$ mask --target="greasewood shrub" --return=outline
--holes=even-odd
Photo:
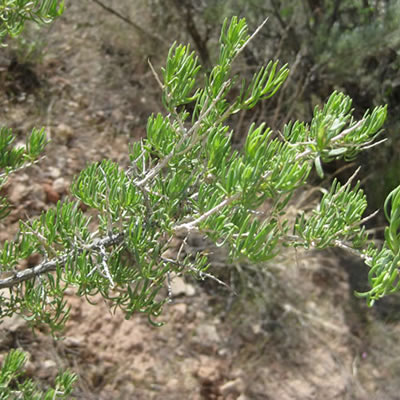
[[[296,190],[301,190],[313,168],[323,177],[322,164],[338,158],[353,160],[359,152],[372,147],[386,118],[386,107],[382,106],[366,112],[360,120],[353,118],[350,97],[335,91],[323,107],[315,107],[312,123],[290,122],[277,136],[264,124],[250,126],[242,150],[233,150],[231,143],[232,131],[226,123],[233,114],[250,108],[274,95],[288,76],[288,67],[274,60],[259,69],[248,82],[231,72],[232,64],[261,27],[250,37],[245,20],[233,17],[222,26],[218,61],[203,79],[197,57],[187,46],[173,44],[161,75],[154,73],[159,85],[166,113],[149,116],[146,138],[132,144],[130,151],[131,166],[126,170],[109,160],[90,165],[75,178],[71,188],[72,200],[59,203],[36,219],[21,223],[16,240],[5,242],[0,253],[0,317],[21,314],[32,324],[47,324],[53,333],[63,328],[70,312],[63,295],[69,287],[75,287],[77,295],[89,298],[100,293],[113,308],[121,308],[128,319],[134,312],[144,312],[155,325],[168,296],[161,293],[171,273],[190,274],[201,279],[207,276],[208,254],[184,255],[181,250],[172,259],[168,251],[175,236],[183,237],[183,244],[191,232],[197,232],[228,248],[230,258],[246,257],[255,262],[269,260],[279,252],[282,245],[320,249],[337,246],[359,254],[370,268],[370,291],[361,294],[371,306],[376,299],[398,290],[400,189],[393,190],[385,204],[385,213],[390,225],[386,228],[384,245],[379,249],[370,241],[363,225],[368,217],[362,216],[368,203],[359,183],[353,184],[356,173],[344,184],[334,181],[313,211],[300,213],[294,222],[286,216],[287,206]],[[4,161],[5,175],[37,155],[43,148],[45,139],[42,131],[34,131],[23,149],[12,149],[12,134],[3,127],[1,134],[0,156]],[[19,272],[16,267],[33,253],[41,255],[42,262],[33,267]],[[94,230],[90,229],[91,218],[81,211],[80,202],[97,211]],[[67,374],[62,396],[70,389],[74,376]],[[271,206],[267,214],[257,209],[268,200]],[[9,354],[21,360],[19,352]]]

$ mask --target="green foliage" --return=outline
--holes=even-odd
[[[176,47],[172,44],[168,55],[166,67],[163,71],[164,87],[168,88],[168,92],[164,92],[163,97],[163,105],[168,109],[187,103],[193,100],[193,98],[187,96],[192,91],[195,81],[196,76],[200,68],[197,58],[193,52],[190,53],[190,46],[184,46],[180,45]]]
[[[400,82],[398,78],[400,65],[400,0],[377,1],[373,0],[328,0],[308,1],[288,0],[228,0],[221,2],[210,0],[161,1],[157,0],[147,0],[154,25],[161,27],[166,36],[180,37],[180,41],[190,41],[197,49],[203,63],[218,58],[216,46],[220,25],[225,17],[244,14],[250,27],[258,26],[267,15],[269,28],[260,30],[257,40],[252,42],[244,51],[245,57],[237,68],[241,68],[245,77],[254,67],[279,54],[279,59],[292,66],[292,71],[282,91],[269,102],[258,108],[261,112],[252,117],[261,121],[267,117],[271,128],[278,130],[290,120],[310,120],[310,111],[315,104],[322,103],[334,89],[345,92],[352,98],[357,118],[359,111],[386,103],[391,111],[386,121],[387,136],[393,145],[381,146],[375,150],[374,157],[361,156],[359,161],[363,166],[360,178],[368,177],[365,183],[370,210],[380,207],[388,193],[396,187],[398,181],[390,177],[400,162],[399,153],[392,150],[400,145],[397,133],[400,127],[398,115],[400,111]],[[322,163],[317,161],[316,167]]]
[[[12,145],[16,139],[11,130],[5,127],[0,127],[0,187],[4,185],[9,174],[26,165],[35,161],[43,150],[46,144],[46,137],[43,129],[41,130],[33,129],[30,135],[27,137],[25,145],[17,147]],[[5,218],[8,214],[9,210],[7,200],[3,197],[0,196],[0,219]]]
[[[64,0],[0,0],[0,43],[3,38],[8,35],[13,36],[13,37],[19,35],[23,29],[26,21],[33,21],[40,24],[50,23],[56,18],[61,15],[64,9]]]
[[[60,373],[56,378],[54,388],[49,389],[45,392],[39,390],[33,381],[24,377],[23,368],[27,360],[26,354],[19,350],[14,349],[9,352],[4,361],[0,373],[0,400],[17,399],[42,400],[68,399],[71,393],[73,384],[77,380],[77,376],[68,372]]]
[[[294,229],[294,233],[303,240],[302,245],[306,247],[315,247],[321,249],[329,247],[333,247],[339,242],[346,240],[352,240],[354,247],[360,247],[365,244],[367,237],[364,228],[360,226],[361,218],[367,206],[366,197],[361,189],[359,189],[359,184],[352,188],[348,182],[343,187],[335,179],[329,192],[324,194],[317,209],[313,210],[308,219],[303,212],[297,219]]]
[[[378,107],[373,110],[372,114],[368,111],[364,114],[363,119],[357,122],[353,120],[351,106],[352,102],[350,98],[341,93],[334,92],[322,110],[317,107],[315,108],[314,115],[310,128],[310,137],[315,140],[316,146],[312,145],[311,148],[319,154],[315,159],[315,164],[318,175],[323,178],[323,173],[321,165],[321,161],[328,162],[332,161],[335,157],[340,156],[347,161],[354,159],[359,152],[373,142],[375,138],[379,135],[381,126],[386,118],[386,107]],[[348,125],[347,130],[342,129]]]
[[[39,130],[33,129],[32,133],[27,137],[25,145],[18,148],[11,146],[15,140],[15,137],[10,129],[3,127],[0,130],[0,168],[3,169],[5,174],[8,174],[24,165],[25,163],[34,161],[43,150],[46,144],[46,137],[43,129]]]
[[[357,293],[358,296],[367,298],[368,302],[372,305],[376,300],[388,294],[396,292],[400,290],[399,270],[400,262],[400,234],[399,230],[400,224],[400,185],[389,194],[385,202],[384,207],[385,216],[390,225],[385,228],[385,241],[383,247],[379,250],[370,247],[365,252],[367,265],[371,266],[368,277],[372,289],[365,293]]]
[[[96,212],[90,225],[90,219],[83,214],[77,202],[60,203],[37,219],[21,223],[19,235],[14,242],[6,242],[0,255],[2,272],[8,276],[0,280],[0,288],[9,288],[9,294],[1,294],[2,307],[1,315],[20,314],[32,323],[45,322],[54,332],[63,327],[70,311],[64,300],[65,290],[71,286],[76,288],[76,293],[89,299],[99,293],[107,300],[112,308],[121,308],[128,318],[137,311],[146,313],[152,322],[159,315],[168,297],[163,291],[170,273],[189,273],[202,279],[208,267],[207,254],[185,255],[181,250],[174,259],[168,253],[172,239],[179,235],[186,241],[191,232],[196,231],[210,238],[220,246],[228,246],[230,258],[246,257],[255,262],[268,260],[276,255],[281,244],[322,248],[341,245],[362,249],[367,239],[362,223],[367,200],[358,185],[333,183],[331,190],[324,195],[318,208],[309,215],[303,214],[294,223],[286,214],[286,207],[296,189],[304,185],[314,165],[322,176],[321,162],[340,158],[351,159],[359,152],[368,147],[379,133],[386,116],[386,107],[377,107],[358,121],[352,116],[351,99],[340,92],[333,93],[323,108],[316,108],[311,124],[297,122],[286,125],[281,136],[277,136],[263,124],[251,126],[242,150],[234,150],[231,143],[232,133],[227,122],[234,113],[251,108],[259,101],[274,94],[288,75],[288,68],[272,61],[255,73],[248,83],[232,72],[232,64],[251,39],[244,18],[224,22],[220,39],[221,50],[218,62],[202,80],[203,86],[197,83],[200,69],[195,54],[186,46],[173,46],[169,53],[162,81],[157,77],[162,89],[162,96],[168,115],[150,116],[147,126],[147,138],[133,144],[130,154],[131,166],[125,171],[116,163],[107,160],[90,165],[76,177],[71,188],[72,195]],[[33,268],[17,272],[16,268],[21,261],[34,252],[40,254],[43,261]],[[42,141],[34,137],[26,148],[34,154]],[[267,214],[257,210],[267,201],[271,204]]]
[[[133,144],[130,151],[131,166],[126,170],[109,160],[90,165],[75,178],[70,191],[76,200],[60,203],[37,218],[21,224],[16,240],[5,243],[0,253],[0,318],[18,313],[33,324],[46,323],[54,334],[63,327],[70,311],[63,294],[72,286],[77,294],[90,300],[99,293],[113,309],[121,308],[128,319],[135,312],[144,312],[153,324],[169,299],[165,288],[171,273],[190,274],[203,279],[210,264],[206,253],[186,254],[183,247],[193,231],[211,239],[219,246],[226,246],[232,259],[246,257],[254,262],[269,260],[279,252],[281,245],[320,248],[338,246],[357,252],[370,267],[371,290],[364,294],[369,304],[387,294],[399,290],[398,269],[400,254],[400,188],[391,193],[385,204],[385,213],[389,222],[382,250],[371,244],[363,225],[366,220],[363,215],[368,203],[359,183],[352,186],[353,177],[345,184],[334,181],[314,210],[299,213],[294,222],[288,213],[288,205],[296,191],[306,183],[313,168],[323,177],[322,162],[354,159],[358,153],[372,146],[386,118],[386,107],[376,107],[358,120],[354,117],[350,97],[335,91],[322,108],[316,107],[310,123],[290,122],[284,126],[282,133],[276,134],[263,123],[250,125],[243,148],[235,150],[232,145],[232,132],[229,122],[233,114],[253,108],[259,101],[272,97],[285,81],[289,72],[285,64],[279,68],[279,61],[271,61],[247,80],[234,72],[232,65],[252,39],[245,20],[234,17],[224,22],[220,38],[220,50],[217,63],[202,78],[197,57],[188,46],[172,45],[161,79],[157,77],[167,115],[149,116],[146,138]],[[12,147],[13,135],[4,127],[0,139],[0,164],[5,171],[3,177],[38,156],[46,143],[43,131],[34,130],[23,148]],[[6,359],[0,377],[4,389],[14,382],[12,387],[34,398],[36,389],[32,382],[16,380],[24,360],[22,353],[12,352]],[[75,377],[67,373],[58,378],[55,389],[39,398],[62,398],[70,392]],[[16,267],[31,254],[39,254],[42,260],[38,265],[21,271]],[[175,257],[170,255],[173,238],[182,238],[182,245]],[[81,203],[92,209],[91,219],[81,209]]]

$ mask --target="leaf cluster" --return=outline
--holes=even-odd
[[[383,297],[388,294],[400,291],[400,234],[399,230],[400,224],[400,185],[390,193],[387,198],[384,205],[384,210],[385,216],[389,224],[385,229],[385,242],[380,250],[370,246],[364,252],[367,265],[370,267],[368,277],[371,289],[365,293],[356,293],[360,297],[366,297],[368,304],[373,305],[375,301]]]
[[[39,24],[46,24],[51,22],[56,18],[61,15],[64,9],[64,0],[0,0],[0,44],[3,38],[8,35],[14,37],[20,34],[24,27],[25,21],[33,21]]]
[[[27,354],[17,349],[13,349],[7,354],[0,371],[0,400],[16,399],[45,400],[56,400],[68,399],[72,391],[72,387],[77,378],[76,375],[69,372],[59,373],[55,380],[55,387],[49,389],[44,392],[38,389],[37,385],[30,379],[24,377],[23,368],[27,360]]]
[[[188,46],[172,45],[161,77],[157,76],[167,114],[150,115],[147,125],[147,137],[133,144],[130,150],[130,167],[125,170],[116,163],[108,160],[90,165],[76,177],[71,187],[71,193],[77,201],[67,201],[44,213],[40,218],[21,224],[17,240],[5,244],[0,254],[2,273],[0,288],[9,288],[8,295],[2,294],[2,315],[19,313],[32,322],[43,321],[54,331],[62,328],[69,311],[64,298],[65,289],[72,286],[80,296],[85,296],[90,302],[97,293],[104,297],[112,309],[121,308],[128,319],[135,312],[144,312],[153,323],[168,298],[168,282],[171,274],[191,274],[201,279],[208,275],[209,260],[206,253],[192,254],[185,245],[191,233],[196,232],[229,249],[230,258],[246,257],[255,262],[269,260],[276,255],[281,244],[310,247],[344,246],[362,251],[366,244],[367,236],[363,227],[366,198],[358,183],[353,188],[350,181],[342,185],[335,180],[316,209],[302,214],[293,222],[287,214],[287,207],[297,189],[305,184],[314,166],[319,174],[323,174],[322,163],[340,158],[353,159],[357,153],[371,146],[379,133],[386,116],[386,107],[377,107],[357,121],[352,115],[351,98],[335,91],[322,108],[316,108],[310,124],[297,121],[285,125],[282,132],[274,132],[263,123],[249,126],[243,149],[233,149],[229,119],[233,114],[251,108],[260,101],[270,97],[280,88],[289,74],[286,65],[279,67],[279,61],[271,61],[261,68],[247,81],[232,72],[232,63],[255,36],[248,33],[246,20],[234,18],[224,23],[220,37],[220,51],[216,64],[203,76],[195,53]],[[21,271],[18,267],[23,259],[34,253],[39,254],[42,260],[38,265]],[[92,210],[90,219],[81,211],[81,203]],[[173,248],[178,237],[181,244],[177,250]]]
[[[312,211],[308,217],[303,211],[297,218],[294,228],[294,233],[303,240],[302,245],[306,247],[315,247],[321,249],[329,247],[335,247],[336,243],[346,240],[352,240],[354,248],[359,248],[366,243],[367,237],[364,227],[360,226],[362,220],[362,216],[367,206],[366,196],[360,188],[359,182],[352,188],[349,182],[343,186],[335,179],[331,187],[330,191],[324,194],[317,208]]]
[[[5,184],[8,176],[13,172],[35,161],[41,153],[46,145],[46,136],[44,130],[33,129],[30,135],[27,136],[25,145],[19,146],[15,146],[14,144],[16,137],[12,132],[12,130],[5,127],[0,127],[0,187]],[[8,204],[5,198],[0,196],[0,219],[4,218],[8,214],[9,210]]]

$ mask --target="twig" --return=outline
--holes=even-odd
[[[198,225],[210,216],[214,214],[224,207],[228,205],[234,201],[235,200],[239,198],[242,193],[236,193],[236,194],[224,200],[219,204],[210,210],[206,212],[198,218],[188,223],[184,223],[180,225],[177,225],[173,228],[175,232],[178,232],[182,230],[190,231],[194,230],[197,226]]]
[[[367,262],[372,260],[372,257],[370,257],[355,249],[342,242],[339,240],[335,240],[334,242],[335,246],[336,246],[343,249],[348,252],[362,259]]]
[[[171,263],[180,267],[187,268],[192,272],[199,274],[200,278],[202,278],[206,277],[215,281],[219,284],[225,287],[235,295],[237,295],[237,294],[234,289],[233,289],[227,284],[213,275],[202,271],[198,271],[195,267],[185,265],[176,260],[168,258],[162,257],[162,260],[165,262]],[[168,276],[167,274],[168,281],[170,278],[169,274]],[[170,288],[171,287],[168,287],[168,293],[170,289]],[[168,284],[169,285],[169,280]]]
[[[51,272],[56,270],[58,266],[62,266],[65,265],[69,258],[77,253],[80,254],[85,250],[100,251],[102,247],[105,248],[122,243],[125,236],[121,231],[121,233],[110,235],[102,239],[96,241],[87,247],[83,248],[74,249],[61,256],[48,261],[43,262],[36,266],[16,273],[13,275],[4,279],[0,280],[0,289],[13,287],[17,284],[31,279],[42,274]]]
[[[110,7],[105,5],[101,1],[97,0],[90,0],[92,1],[101,7],[108,12],[112,14],[131,26],[141,34],[156,40],[159,42],[163,43],[164,45],[168,44],[166,40],[160,36],[150,31],[146,30],[137,24],[127,17]]]
[[[336,136],[332,138],[330,142],[333,143],[338,141],[359,128],[365,121],[365,119],[361,119],[354,125],[346,129],[340,133]],[[306,149],[303,153],[298,154],[295,159],[296,162],[300,159],[305,157],[314,152],[310,149]]]
[[[251,40],[255,39],[254,38],[263,27],[265,25],[269,18],[267,17],[257,28],[253,33],[247,40],[240,49],[239,49],[234,58],[235,58],[247,47]]]
[[[46,158],[46,156],[43,156],[35,160],[25,163],[22,165],[16,168],[12,168],[7,171],[0,174],[0,179],[2,178],[6,178],[11,174],[27,168],[37,164]]]
[[[110,188],[108,182],[107,176],[104,171],[100,164],[99,167],[99,169],[102,174],[104,178],[104,182],[106,186],[106,191],[105,198],[107,210],[110,210],[110,201],[109,203]],[[112,232],[112,218],[111,213],[107,215],[107,230],[109,234]]]
[[[161,89],[162,90],[164,90],[164,86],[161,81],[151,62],[150,59],[148,59],[148,63],[151,70],[157,82]]]
[[[45,249],[47,251],[51,253],[52,253],[53,256],[57,256],[57,254],[55,250],[50,246],[46,243],[46,239],[40,233],[35,231],[32,227],[28,225],[25,221],[21,220],[20,223],[25,226],[26,229],[29,230],[29,233],[36,237]]]
[[[346,129],[336,136],[332,138],[331,142],[335,142],[343,138],[347,135],[358,129],[365,121],[365,119],[361,119],[354,125]]]
[[[356,170],[350,177],[347,181],[338,191],[332,198],[333,201],[335,201],[338,196],[351,185],[352,182],[355,178],[361,169],[361,166],[356,169]]]
[[[144,185],[150,180],[156,176],[163,168],[167,166],[172,157],[176,156],[176,152],[175,149],[178,149],[184,142],[188,138],[193,134],[194,136],[200,127],[201,124],[208,115],[214,108],[216,104],[222,96],[226,88],[230,83],[230,81],[228,81],[223,84],[219,93],[213,100],[209,106],[205,111],[200,113],[199,118],[193,126],[188,130],[184,132],[181,138],[173,150],[160,161],[154,168],[150,170],[147,174],[142,180],[133,182],[135,185],[140,186]]]

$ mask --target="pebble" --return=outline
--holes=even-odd
[[[65,179],[62,177],[60,177],[53,181],[53,188],[57,193],[61,194],[65,193],[67,185]]]
[[[180,295],[184,295],[189,297],[194,296],[196,292],[194,286],[185,282],[182,277],[176,276],[172,278],[171,283],[171,287],[172,297],[176,297]]]
[[[64,123],[61,123],[57,125],[56,130],[56,136],[57,138],[62,140],[67,141],[73,137],[74,136],[74,132],[72,128]]]
[[[185,303],[178,303],[180,304],[175,304],[173,307],[173,309],[175,316],[176,319],[180,319],[184,317],[186,315],[188,307]]]
[[[197,327],[196,332],[197,339],[196,341],[200,342],[204,342],[204,344],[215,343],[219,343],[221,340],[216,328],[214,325],[204,324],[202,324]]]
[[[222,396],[226,396],[233,393],[237,394],[241,393],[244,389],[244,384],[241,378],[239,378],[226,382],[219,387],[219,390]]]
[[[61,176],[61,172],[59,168],[52,166],[50,166],[48,170],[48,173],[51,178],[56,179],[60,177]]]
[[[16,315],[18,314],[14,314],[10,317],[6,317],[2,318],[2,322],[1,327],[2,330],[6,330],[9,332],[15,333],[16,332],[26,325],[26,321],[20,316]]]
[[[18,182],[11,185],[8,191],[8,200],[13,204],[17,204],[21,202],[21,200],[29,194],[29,190],[28,190],[26,185]]]
[[[220,374],[216,365],[203,365],[198,368],[196,375],[199,379],[203,381],[207,381],[212,382],[218,380],[220,376]]]
[[[37,375],[40,378],[48,378],[48,377],[56,375],[57,371],[57,363],[53,360],[49,359],[44,361],[41,365],[41,368],[39,368]]]
[[[42,186],[44,191],[46,195],[46,202],[56,204],[60,198],[60,194],[56,191],[54,189],[52,185],[47,183],[44,183]]]

